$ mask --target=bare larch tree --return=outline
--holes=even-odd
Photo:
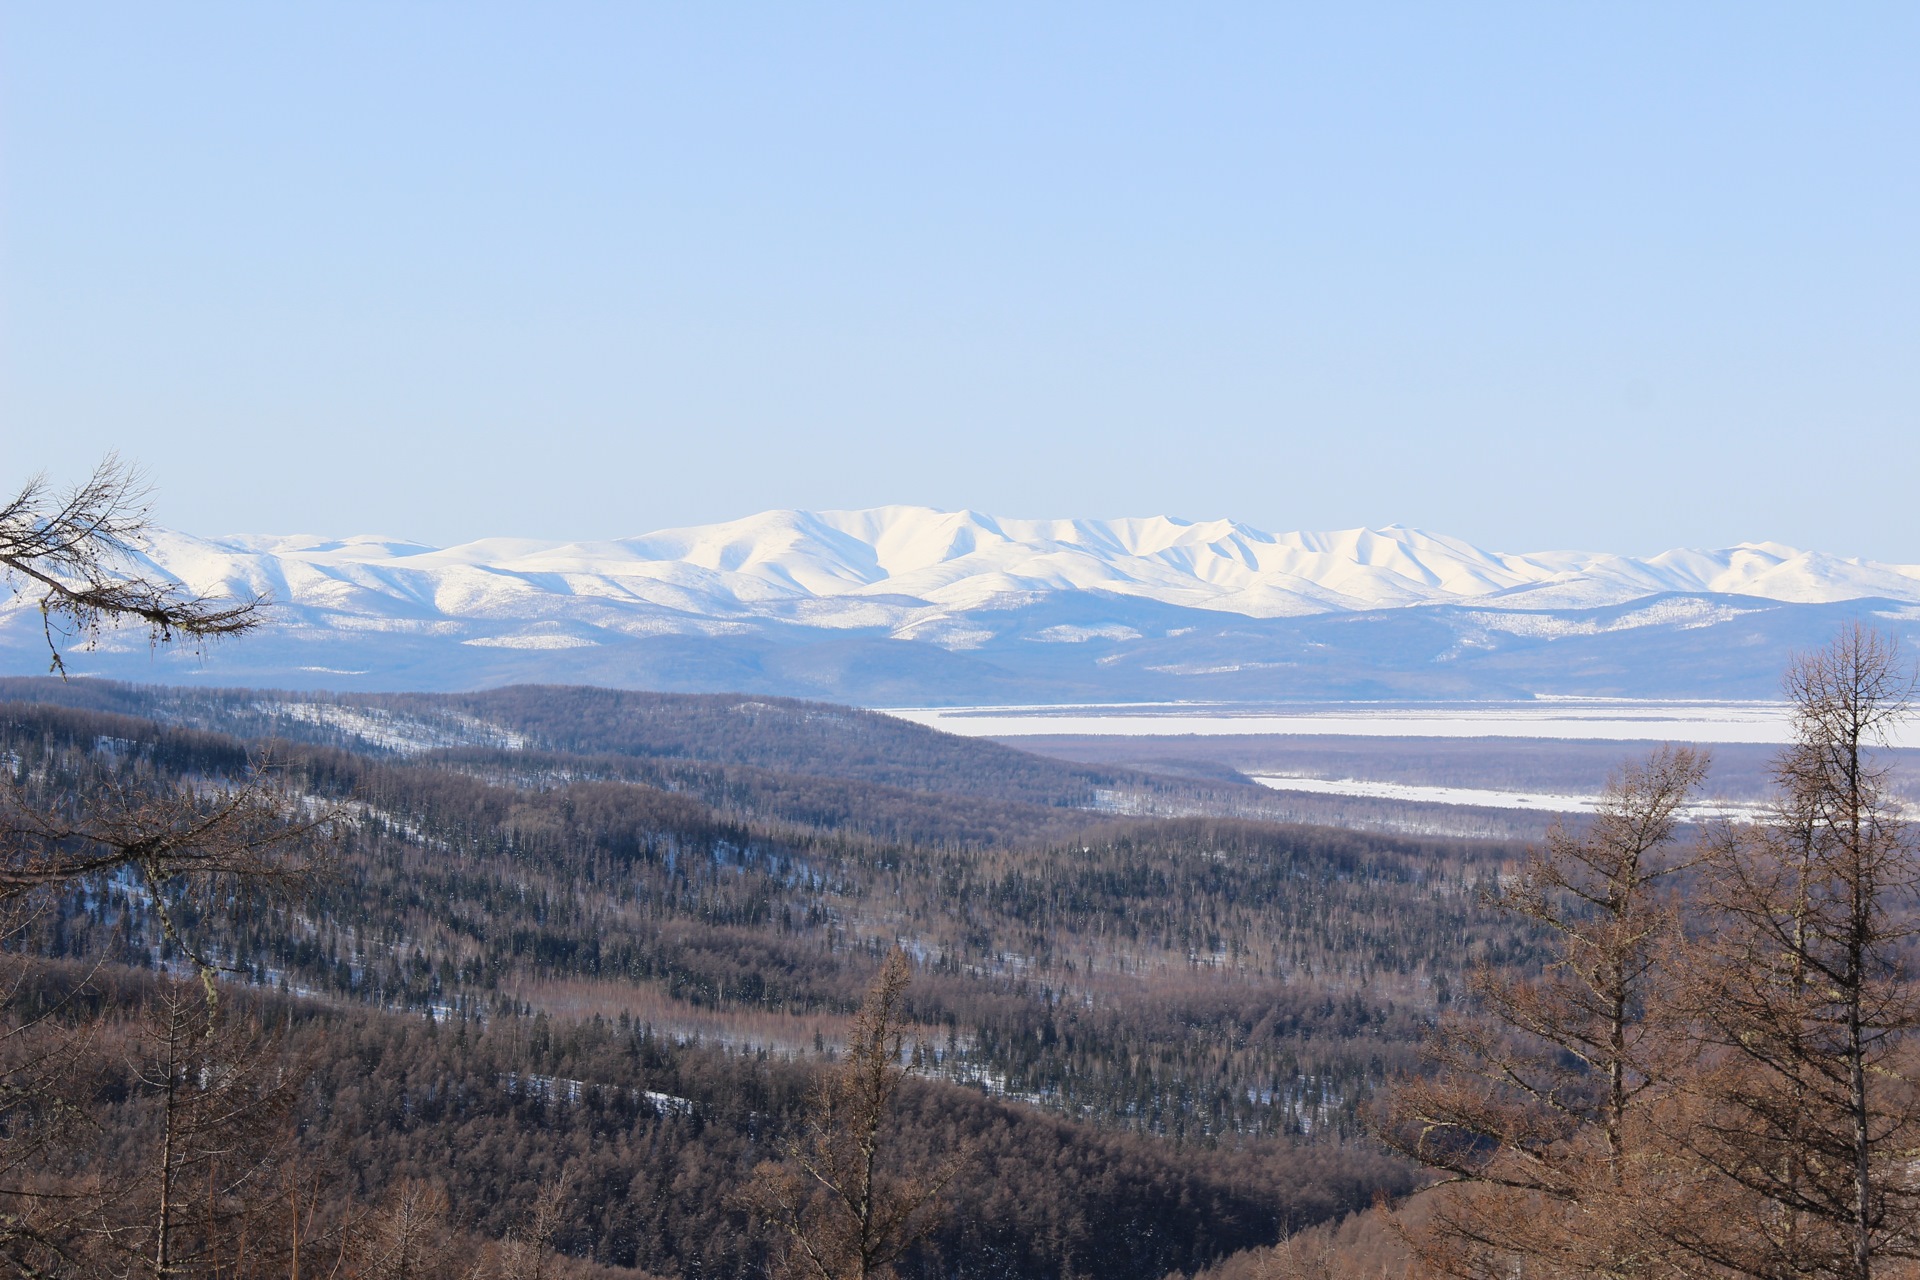
[[[1699,1112],[1686,1131],[1689,1150],[1709,1169],[1753,1195],[1743,1220],[1702,1219],[1696,1225],[1699,1252],[1732,1270],[1754,1276],[1797,1275],[1866,1280],[1892,1262],[1920,1258],[1920,1092],[1914,1087],[1920,1047],[1920,996],[1913,964],[1920,849],[1874,753],[1909,712],[1915,673],[1894,642],[1865,626],[1853,625],[1827,649],[1796,659],[1786,678],[1796,737],[1776,762],[1777,812],[1764,827],[1725,831],[1711,846],[1703,878],[1701,921],[1689,968],[1696,1024],[1711,1053],[1694,1087]]]
[[[912,974],[908,958],[897,948],[888,954],[854,1021],[843,1058],[815,1085],[800,1132],[783,1146],[784,1160],[760,1166],[745,1197],[748,1209],[780,1233],[785,1274],[808,1280],[880,1280],[893,1274],[893,1266],[938,1223],[939,1197],[968,1158],[963,1147],[934,1169],[900,1171],[888,1149],[897,1125],[896,1096],[910,1069],[904,1062],[903,999]]]
[[[1431,1216],[1411,1237],[1424,1263],[1435,1272],[1466,1277],[1529,1275],[1648,1275],[1663,1269],[1644,1222],[1661,1083],[1671,1072],[1670,976],[1663,962],[1678,926],[1668,886],[1687,863],[1674,838],[1684,807],[1706,776],[1708,757],[1689,748],[1664,748],[1612,777],[1592,823],[1579,832],[1558,826],[1513,883],[1493,896],[1494,905],[1542,925],[1555,952],[1545,975],[1524,980],[1483,968],[1473,980],[1477,1012],[1447,1020],[1430,1046],[1436,1072],[1401,1083],[1381,1113],[1381,1135],[1394,1147],[1443,1175],[1430,1203]]]
[[[263,1042],[218,1062],[211,1056],[227,1032],[216,1000],[215,962],[176,930],[173,906],[185,894],[288,882],[305,872],[310,835],[334,815],[314,816],[264,768],[240,778],[204,777],[166,788],[138,770],[117,771],[95,761],[76,776],[0,777],[0,991],[16,994],[42,978],[30,955],[9,945],[76,888],[109,875],[130,874],[145,891],[168,937],[193,961],[204,990],[197,1014],[170,1003],[164,1042],[175,1055],[158,1086],[168,1098],[155,1180],[151,1238],[123,1253],[122,1262],[166,1275],[180,1266],[176,1228],[190,1199],[196,1231],[209,1242],[251,1188],[222,1182],[238,1166],[212,1148],[195,1152],[196,1133],[224,1143],[244,1126],[267,1123],[283,1096],[290,1064],[273,1061],[274,1083],[264,1094],[255,1085],[272,1056]],[[80,1013],[87,978],[35,990],[36,1002],[9,1000],[0,1023],[0,1260],[22,1274],[63,1273],[77,1247],[128,1241],[130,1191],[107,1176],[66,1176],[88,1141],[104,1137],[89,1112],[89,1076],[104,1071],[101,1018]],[[0,581],[36,595],[54,671],[66,674],[61,645],[72,635],[90,643],[108,624],[142,622],[154,643],[199,642],[246,633],[261,624],[264,599],[228,600],[199,596],[141,570],[137,550],[149,531],[145,489],[135,470],[109,455],[83,484],[59,493],[36,477],[0,506]],[[199,1056],[191,1078],[175,1073],[189,1052]],[[191,1190],[182,1189],[183,1160],[194,1164]],[[183,1029],[192,1017],[203,1019],[186,1039]]]

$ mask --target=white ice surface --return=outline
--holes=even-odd
[[[1446,737],[1492,737],[1776,744],[1790,740],[1789,708],[1782,702],[1660,702],[1602,699],[1544,699],[1525,703],[1454,704],[1418,707],[1345,704],[1292,708],[1212,707],[1200,704],[890,709],[890,714],[951,733],[997,738],[1039,734],[1144,736],[1189,734],[1209,736],[1257,734]],[[1897,745],[1920,745],[1920,732],[1911,727]]]
[[[1276,790],[1323,795],[1578,814],[1596,812],[1601,797],[1597,796],[1521,792],[1347,779],[1325,779],[1280,775],[1251,775],[1256,782]],[[1686,815],[1697,820],[1713,818],[1757,819],[1766,815],[1764,805],[1724,801],[1708,801],[1689,806]]]

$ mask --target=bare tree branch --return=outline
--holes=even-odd
[[[136,572],[132,563],[140,542],[149,533],[148,488],[135,468],[109,453],[87,480],[62,494],[52,491],[43,475],[32,478],[0,508],[0,578],[12,580],[16,591],[36,592],[54,673],[67,673],[56,630],[70,629],[90,647],[104,627],[131,620],[147,624],[151,644],[171,643],[183,638],[199,643],[242,634],[261,626],[269,597],[263,594],[240,600],[196,595],[175,584]]]

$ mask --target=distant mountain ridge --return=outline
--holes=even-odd
[[[1757,542],[1714,551],[1675,550],[1646,559],[1591,552],[1500,553],[1404,527],[1274,535],[1225,519],[1024,520],[899,505],[860,511],[783,511],[615,541],[562,543],[495,538],[442,549],[390,538],[241,537],[205,539],[163,530],[146,550],[147,567],[203,593],[272,593],[280,623],[268,637],[217,650],[201,668],[164,658],[149,679],[201,678],[394,688],[463,688],[542,678],[678,689],[749,689],[868,702],[1185,697],[1515,696],[1595,686],[1572,666],[1549,691],[1540,671],[1477,672],[1487,651],[1595,649],[1571,642],[1641,631],[1643,640],[1761,620],[1769,652],[1786,617],[1805,622],[1870,602],[1897,624],[1920,599],[1920,565],[1888,565]],[[14,671],[38,640],[38,612],[19,598],[0,609],[0,650]],[[132,679],[155,662],[121,636],[87,664]],[[1632,664],[1603,691],[1674,684]],[[1319,635],[1340,618],[1354,623],[1337,643]],[[1407,630],[1436,633],[1408,651],[1402,635]],[[1327,666],[1328,646],[1352,659]]]

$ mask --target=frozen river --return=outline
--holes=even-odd
[[[1640,701],[1581,698],[1508,703],[1260,705],[1236,704],[1135,704],[891,709],[889,714],[956,734],[1014,740],[1034,735],[1087,735],[1147,737],[1253,735],[1319,735],[1385,738],[1483,738],[1777,745],[1790,739],[1789,707],[1781,702]],[[1592,811],[1599,796],[1460,786],[1438,786],[1380,779],[1337,778],[1247,769],[1253,780],[1276,790],[1397,801],[1579,813]],[[1694,806],[1692,817],[1756,817],[1760,811],[1751,802],[1716,800]],[[1920,748],[1920,726],[1910,724],[1893,745]]]
[[[1601,800],[1600,796],[1425,785],[1352,779],[1326,779],[1294,776],[1253,774],[1253,780],[1275,790],[1409,802],[1534,810],[1551,813],[1595,813]],[[1765,804],[1712,799],[1687,806],[1685,814],[1695,820],[1726,818],[1754,820],[1768,813]]]
[[[1781,702],[1643,701],[1581,698],[1506,703],[1261,705],[1180,703],[890,709],[888,714],[956,734],[1011,740],[1037,735],[1154,737],[1252,735],[1349,736],[1357,738],[1536,739],[1579,741],[1778,745],[1790,740],[1789,707]],[[1316,769],[1259,768],[1258,750],[1249,761],[1226,757],[1256,781],[1274,790],[1403,802],[1530,810],[1551,813],[1591,813],[1598,795],[1482,786],[1440,786],[1391,778],[1328,777]],[[1745,797],[1707,799],[1692,809],[1692,817],[1759,817],[1760,810]],[[1909,724],[1893,746],[1920,747],[1920,725]]]
[[[1411,737],[1503,737],[1713,743],[1783,743],[1789,739],[1788,706],[1777,702],[1665,702],[1572,698],[1509,703],[1264,705],[1191,703],[889,709],[887,713],[952,733],[1000,738],[1028,735],[1335,735]],[[1901,746],[1920,746],[1920,732],[1910,725]]]

